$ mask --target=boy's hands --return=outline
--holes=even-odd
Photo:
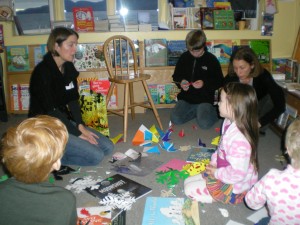
[[[188,90],[190,85],[192,85],[195,89],[199,89],[203,87],[204,83],[202,80],[198,80],[194,82],[189,82],[186,80],[182,80],[180,84],[182,89],[185,91],[187,91]]]

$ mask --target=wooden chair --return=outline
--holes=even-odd
[[[109,76],[109,80],[111,83],[108,93],[106,101],[107,106],[116,84],[124,85],[124,102],[123,106],[116,109],[107,109],[108,113],[112,113],[123,117],[123,125],[124,129],[123,138],[125,143],[127,139],[128,115],[130,108],[132,120],[135,116],[135,107],[141,107],[145,108],[152,109],[153,112],[160,128],[163,129],[160,118],[150,93],[146,81],[152,77],[148,74],[143,74],[139,73],[138,69],[138,65],[137,54],[135,49],[135,45],[132,40],[125,36],[121,35],[116,35],[107,39],[104,44],[104,53],[105,61]],[[136,102],[135,100],[134,89],[133,84],[138,82],[142,83],[142,85],[148,99],[148,101]]]

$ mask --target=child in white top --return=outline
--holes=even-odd
[[[286,133],[285,142],[287,153],[291,159],[291,165],[288,165],[286,169],[282,171],[276,169],[272,169],[259,181],[253,187],[247,194],[245,198],[246,204],[251,208],[256,210],[262,207],[266,204],[269,212],[270,218],[265,218],[258,223],[259,225],[268,224],[273,225],[300,224],[300,137],[300,120],[296,119],[288,128]]]
[[[212,156],[210,164],[206,167],[206,173],[190,177],[185,180],[184,185],[185,194],[191,198],[204,203],[210,203],[213,201],[217,201],[225,203],[236,204],[241,203],[246,193],[257,180],[257,153],[256,153],[258,138],[258,124],[257,101],[254,89],[248,85],[240,83],[228,83],[221,91],[221,96],[219,106],[220,116],[225,118],[222,127],[222,136],[217,150]]]

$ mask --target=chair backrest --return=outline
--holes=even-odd
[[[134,42],[129,38],[123,35],[116,35],[107,39],[104,44],[104,54],[106,66],[110,77],[115,78],[118,76],[130,76],[138,74],[138,66],[136,48],[138,48],[138,44],[134,44]]]

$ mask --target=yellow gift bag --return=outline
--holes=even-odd
[[[84,91],[80,92],[80,100],[79,98],[80,103],[82,118],[85,124],[89,127],[93,128],[101,133],[106,136],[109,137],[109,132],[108,121],[106,105],[106,98],[102,94],[91,91]]]

